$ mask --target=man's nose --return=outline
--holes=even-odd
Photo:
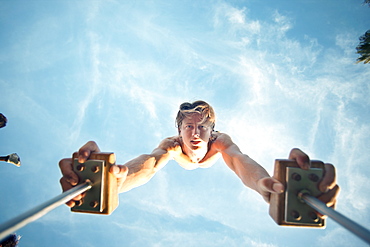
[[[199,128],[194,128],[193,135],[195,137],[199,137],[200,136],[200,132]]]

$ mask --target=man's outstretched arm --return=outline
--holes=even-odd
[[[118,165],[114,167],[112,172],[115,174],[122,174],[122,169],[124,173],[126,168],[128,176],[123,179],[118,178],[118,185],[119,193],[125,192],[142,185],[148,182],[155,174],[159,170],[165,166],[171,158],[169,152],[161,147],[157,147],[157,148],[153,150],[151,154],[144,154],[137,157],[131,160],[123,165]]]
[[[217,139],[216,143],[216,147],[221,153],[224,160],[230,169],[234,171],[239,178],[240,178],[244,185],[256,191],[261,194],[266,201],[269,202],[270,193],[281,193],[284,189],[283,185],[275,179],[271,178],[267,171],[260,165],[255,161],[247,155],[242,153],[237,145],[233,142],[229,136],[225,134],[221,134]]]
[[[175,138],[165,138],[151,154],[143,154],[123,165],[116,165],[111,167],[110,172],[114,174],[117,179],[117,184],[119,193],[131,190],[131,189],[147,183],[155,174],[159,170],[164,167],[173,156],[174,152],[178,150],[179,145]],[[59,163],[60,168],[63,176],[60,181],[63,191],[67,190],[78,184],[78,178],[77,174],[73,172],[72,165],[72,159],[68,158],[66,159],[62,159]],[[90,141],[78,150],[78,158],[80,163],[86,162],[92,152],[101,152],[96,142]],[[75,201],[81,200],[82,196],[80,195],[66,204],[71,207],[75,206]]]
[[[222,154],[226,164],[235,172],[245,185],[255,190],[262,195],[266,202],[269,202],[271,193],[282,193],[285,188],[278,180],[270,176],[265,169],[252,159],[241,152],[237,145],[233,143],[230,137],[223,133],[218,140],[217,147]],[[335,169],[333,165],[329,164],[325,164],[325,168],[324,177],[320,183],[319,186],[320,191],[324,193],[318,198],[329,206],[334,206],[339,190],[338,184],[336,186],[335,173]],[[302,169],[310,169],[310,160],[307,154],[296,148],[291,150],[288,159],[295,160]]]

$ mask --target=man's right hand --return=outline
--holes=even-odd
[[[63,191],[69,190],[70,189],[75,186],[79,183],[79,179],[77,175],[73,170],[73,166],[72,162],[73,162],[71,158],[64,158],[66,159],[62,159],[59,163],[59,166],[63,177],[60,179],[60,183],[62,187]],[[78,160],[81,164],[82,163],[86,162],[89,158],[91,153],[96,152],[100,152],[100,150],[97,144],[93,141],[89,141],[83,146],[79,149],[78,154]],[[80,201],[83,198],[84,194],[82,194],[77,196],[70,201],[66,203],[69,207],[72,207],[76,205],[76,202]]]
[[[60,161],[59,164],[60,169],[63,176],[60,180],[60,183],[62,187],[63,191],[68,190],[75,186],[79,183],[79,178],[73,170],[73,162],[71,158],[65,158]],[[87,161],[92,153],[96,153],[101,152],[97,144],[93,141],[89,141],[83,146],[79,149],[78,154],[78,162],[83,163]],[[128,172],[128,167],[124,165],[111,165],[109,172],[113,174],[117,180],[117,190],[120,192],[126,179]],[[84,197],[84,193],[77,196],[70,201],[66,203],[67,206],[72,207]]]

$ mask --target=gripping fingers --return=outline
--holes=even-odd
[[[67,181],[65,177],[63,177],[60,179],[60,183],[63,191],[66,191],[72,188],[74,187],[70,184],[71,183]],[[72,207],[77,203],[74,201],[80,201],[83,197],[84,194],[80,194],[82,195],[79,195],[75,197],[70,201],[66,203],[67,206]]]
[[[340,187],[337,185],[335,185],[334,188],[330,189],[327,193],[323,194],[317,198],[319,199],[319,200],[326,204],[326,206],[331,208],[335,209],[336,204],[337,200],[336,199],[340,191]],[[328,216],[318,213],[318,214],[321,218],[325,218]]]
[[[60,180],[60,183],[63,191],[64,191],[68,190],[77,185],[79,181],[79,177],[77,175],[73,170],[72,165],[72,159],[68,158],[67,159],[63,159],[59,162],[59,166],[63,176]],[[83,198],[84,194],[85,193],[82,194],[77,196],[70,201],[65,204],[70,207],[71,207],[75,206],[77,202],[78,202]]]
[[[295,149],[292,149],[289,155],[289,159],[294,160],[295,160],[300,167],[305,170],[309,169],[310,167],[310,160],[308,155],[301,150],[297,148],[293,148]]]
[[[338,185],[336,185],[331,189],[329,189],[329,191],[321,195],[318,199],[325,203],[328,207],[330,207],[334,208],[336,203],[336,199],[339,193],[340,189]]]
[[[78,160],[80,163],[84,163],[89,158],[90,154],[96,152],[100,152],[100,150],[97,144],[93,141],[89,141],[83,146],[79,149],[78,154]]]
[[[325,169],[324,176],[322,180],[319,185],[319,188],[321,192],[325,193],[329,190],[334,188],[336,184],[336,176],[335,167],[331,164],[326,163],[325,165]]]
[[[64,179],[73,186],[77,185],[79,181],[79,179],[76,173],[74,173],[72,166],[72,159],[68,158],[67,159],[63,159],[59,162],[59,166]]]

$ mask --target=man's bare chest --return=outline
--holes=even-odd
[[[204,158],[197,162],[197,161],[192,160],[187,156],[185,154],[179,157],[176,157],[174,158],[180,166],[184,168],[184,169],[191,170],[199,168],[208,168],[214,165],[216,161],[220,158],[220,154],[221,153],[209,151],[204,157]]]

